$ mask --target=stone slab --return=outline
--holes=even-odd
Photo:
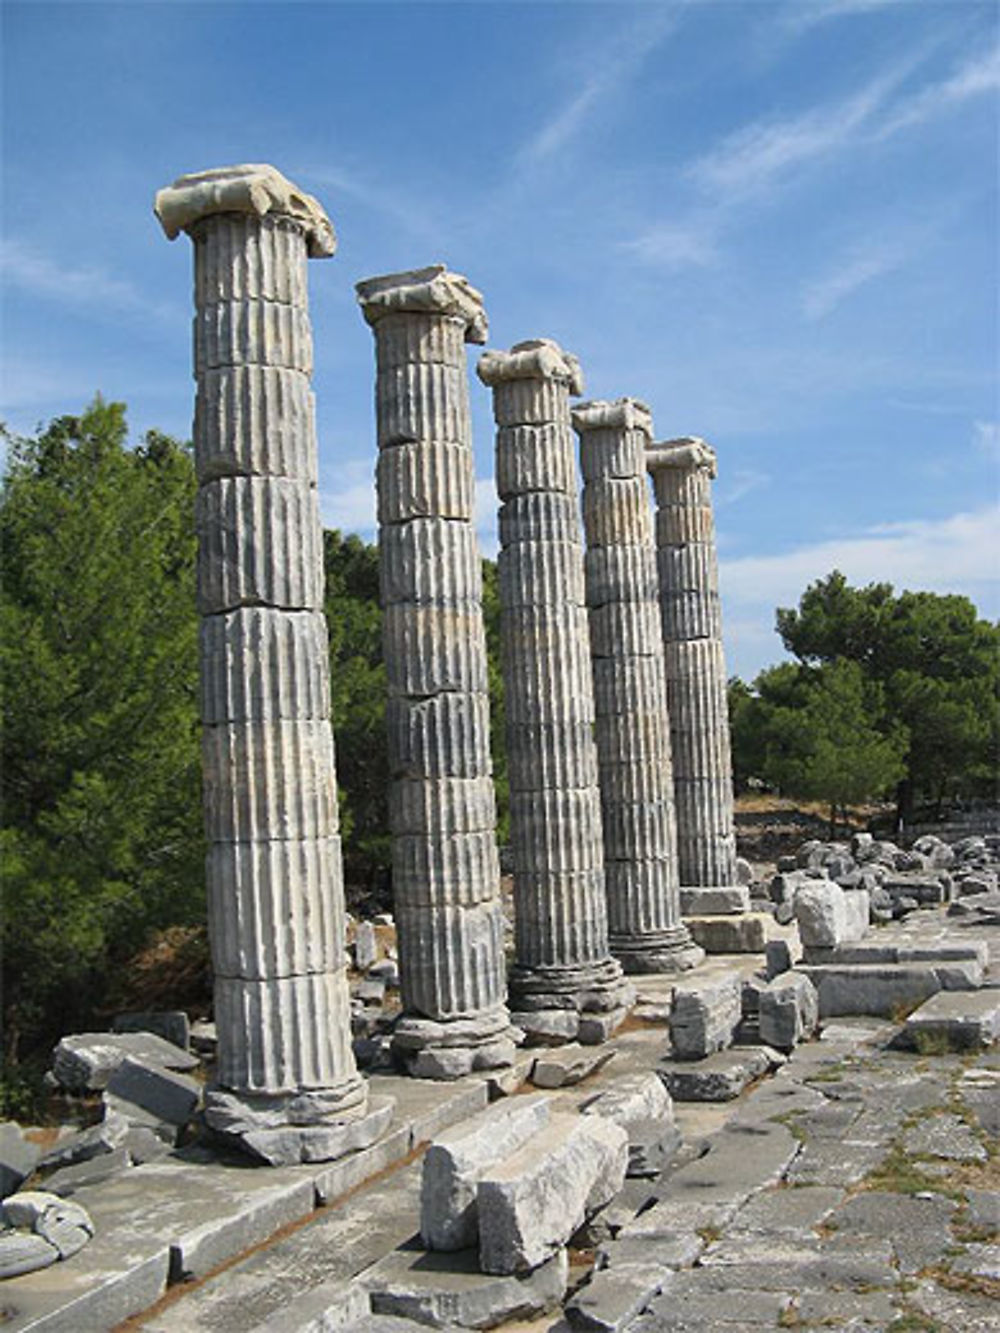
[[[768,937],[768,927],[772,919],[768,914],[747,911],[741,915],[731,916],[693,915],[685,916],[684,921],[694,941],[709,954],[763,953],[765,949]]]
[[[969,1050],[987,1047],[1000,1038],[1000,990],[989,989],[969,992],[953,991],[938,992],[907,1017],[904,1026],[904,1038],[912,1047],[929,1049]]]
[[[736,914],[748,912],[750,908],[750,897],[749,890],[744,884],[721,887],[680,887],[680,909],[683,916],[696,916],[720,914]]]
[[[844,964],[818,965],[802,963],[798,968],[816,987],[819,997],[820,1018],[847,1015],[874,1015],[890,1017],[901,1009],[919,1005],[942,989],[960,989],[955,985],[944,986],[941,972],[947,968],[945,979],[952,981],[960,980],[969,964],[958,963],[935,966],[927,963]],[[965,989],[975,989],[970,980]]]
[[[724,1102],[737,1098],[751,1082],[763,1076],[772,1067],[772,1055],[760,1047],[741,1047],[717,1052],[699,1061],[661,1061],[658,1071],[672,1097],[679,1102]]]
[[[418,1324],[442,1327],[453,1324],[463,1328],[486,1329],[515,1318],[531,1319],[557,1307],[565,1295],[568,1278],[568,1258],[564,1248],[530,1272],[514,1275],[489,1275],[480,1271],[477,1250],[430,1253],[415,1244],[394,1251],[366,1272],[363,1281],[369,1292],[372,1313],[402,1316]]]
[[[615,1048],[596,1049],[576,1043],[570,1043],[536,1057],[529,1079],[537,1088],[554,1089],[578,1083],[596,1072],[614,1058]]]

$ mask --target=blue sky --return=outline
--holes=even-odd
[[[128,403],[135,436],[152,426],[186,437],[190,431],[191,245],[165,240],[150,211],[154,191],[184,172],[244,161],[272,162],[329,208],[341,241],[337,257],[310,265],[324,517],[329,525],[373,535],[372,343],[352,292],[361,277],[443,260],[484,291],[493,347],[548,335],[581,357],[590,398],[631,394],[651,404],[658,438],[698,433],[716,445],[720,471],[715,493],[729,667],[747,678],[782,655],[772,613],[836,566],[854,582],[967,593],[991,619],[1000,615],[997,249],[998,7],[975,0],[786,0],[518,3],[8,3],[2,4],[4,67],[2,260],[5,352],[0,414],[16,432],[82,407],[96,391]],[[496,549],[489,393],[471,381],[484,549]]]

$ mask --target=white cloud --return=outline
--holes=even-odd
[[[985,55],[971,59],[947,79],[928,85],[899,104],[876,130],[874,138],[881,140],[947,112],[972,98],[1000,90],[1000,47],[995,47]]]
[[[724,631],[731,670],[748,679],[782,655],[780,640],[771,633],[777,606],[795,606],[807,586],[838,568],[853,586],[864,586],[873,582],[890,582],[897,593],[907,590],[966,595],[977,605],[980,615],[992,618],[1000,613],[1000,507],[992,506],[975,511],[955,514],[941,520],[914,520],[883,525],[854,534],[804,546],[780,555],[754,556],[720,561],[720,585],[724,600]]]
[[[99,266],[72,266],[57,263],[28,243],[11,238],[0,240],[0,272],[8,285],[19,288],[33,295],[66,304],[86,306],[90,314],[105,309],[135,313],[172,323],[188,321],[180,306],[151,300],[127,280],[114,276]]]
[[[475,502],[475,521],[482,557],[495,558],[498,550],[498,508],[499,504],[494,476],[476,479]]]
[[[370,540],[376,532],[376,498],[372,462],[367,459],[343,461],[336,466],[337,488],[322,487],[320,491],[320,503],[323,526],[327,528],[335,528],[345,533],[356,533]]]
[[[674,270],[690,267],[708,267],[716,263],[717,253],[714,223],[706,218],[693,218],[687,223],[668,223],[655,225],[632,240],[623,243],[621,248],[634,254],[642,261],[652,265]]]
[[[1000,421],[984,421],[978,420],[973,423],[973,439],[975,446],[995,462],[1000,463]]]
[[[791,0],[779,17],[781,25],[793,34],[800,34],[828,21],[866,14],[902,3],[902,0],[808,0],[808,4],[800,0]]]
[[[803,310],[810,319],[820,319],[829,313],[860,288],[900,267],[910,257],[906,247],[876,246],[857,248],[828,273],[805,286],[801,297]]]
[[[727,475],[726,479],[716,493],[714,508],[718,509],[737,503],[750,493],[770,484],[770,477],[765,473],[749,469],[737,469]]]

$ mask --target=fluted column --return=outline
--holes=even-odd
[[[516,957],[510,980],[512,1018],[533,1040],[602,1042],[624,1017],[632,991],[608,950],[607,916],[589,640],[569,396],[583,390],[578,361],[549,340],[519,343],[508,352],[486,352],[478,364],[478,376],[493,389],[500,538],[498,565],[515,910]]]
[[[657,503],[656,541],[679,837],[678,852],[681,889],[737,888],[730,739],[711,485],[716,473],[716,454],[703,440],[687,437],[653,445],[647,453],[647,467],[652,476]]]
[[[653,426],[648,408],[633,398],[582,404],[572,409],[572,423],[580,436],[586,542],[586,592],[589,611],[605,854],[610,947],[627,972],[669,972],[690,968],[704,957],[680,919],[676,830],[662,636],[659,621],[656,561],[644,457]]]
[[[157,194],[156,212],[169,238],[184,230],[195,244],[194,370],[197,386],[194,428],[197,498],[200,671],[209,920],[219,1047],[218,1084],[207,1096],[207,1121],[270,1162],[329,1159],[373,1140],[387,1124],[392,1104],[370,1105],[352,1054],[344,940],[344,906],[323,596],[322,539],[317,499],[306,260],[334,253],[334,231],[322,208],[269,166],[240,166],[185,176]]]
[[[481,297],[463,277],[436,266],[359,282],[358,299],[376,338],[376,409],[379,451],[377,478],[385,658],[387,678],[393,884],[403,1012],[394,1032],[393,1048],[414,1075],[446,1079],[511,1062],[515,1051],[506,1003],[504,944],[490,751],[487,664],[482,608],[481,563],[474,527],[474,472],[464,343],[484,341],[487,325]]]

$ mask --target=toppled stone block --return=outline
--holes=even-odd
[[[200,1056],[205,1059],[214,1059],[216,1055],[218,1042],[216,1025],[213,1021],[201,1020],[191,1025],[190,1034],[190,1046]]]
[[[869,924],[869,895],[862,890],[846,892],[833,881],[807,881],[799,887],[794,900],[794,910],[803,946],[830,947],[862,939],[867,932]]]
[[[132,1159],[127,1148],[122,1147],[101,1155],[58,1170],[45,1178],[44,1183],[47,1191],[65,1198],[73,1194],[77,1189],[100,1183],[132,1167]]]
[[[46,1172],[67,1167],[104,1155],[111,1154],[123,1146],[129,1132],[129,1123],[123,1115],[106,1107],[102,1121],[63,1140],[43,1155],[38,1164],[39,1171]]]
[[[13,1122],[2,1122],[0,1126],[0,1198],[4,1198],[13,1193],[35,1168],[41,1155],[40,1148],[24,1138],[18,1125]]]
[[[736,1099],[749,1084],[784,1061],[775,1051],[760,1047],[747,1046],[716,1052],[700,1060],[691,1062],[679,1062],[661,1061],[657,1068],[672,1097],[678,1102],[722,1102]]]
[[[139,1011],[122,1013],[115,1016],[112,1022],[112,1031],[118,1033],[129,1033],[144,1032],[156,1035],[184,1051],[190,1050],[190,1025],[187,1013],[182,1010],[168,1011]]]
[[[600,1049],[588,1048],[578,1043],[570,1043],[536,1057],[529,1080],[538,1088],[553,1089],[578,1083],[604,1066],[615,1054],[614,1049]]]
[[[58,1259],[65,1259],[79,1251],[94,1235],[94,1225],[87,1211],[79,1204],[67,1201],[52,1193],[44,1191],[26,1191],[12,1195],[0,1205],[0,1217],[4,1226],[34,1233],[54,1248]]]
[[[953,884],[950,875],[943,871],[935,874],[913,873],[902,873],[886,876],[881,886],[897,905],[908,898],[920,906],[929,905],[937,905],[951,901]]]
[[[365,972],[375,963],[378,957],[378,942],[374,925],[369,921],[362,921],[357,924],[355,932],[353,953],[355,966],[359,971]]]
[[[112,1074],[127,1057],[147,1065],[178,1071],[187,1071],[198,1067],[198,1058],[149,1032],[93,1033],[75,1034],[62,1038],[53,1051],[52,1073],[57,1083],[68,1091],[77,1092],[99,1091],[106,1087]]]
[[[957,1051],[981,1049],[1000,1039],[1000,990],[980,990],[967,992],[938,992],[907,1017],[904,1027],[904,1040],[916,1049]]]
[[[674,1053],[678,1059],[700,1059],[731,1044],[734,1033],[742,1014],[740,977],[735,973],[713,980],[684,982],[675,987],[670,1018],[670,1035]]]
[[[24,1275],[48,1267],[58,1261],[60,1256],[56,1247],[43,1237],[30,1232],[14,1230],[0,1231],[0,1280]]]
[[[627,1177],[634,1179],[655,1177],[664,1169],[680,1145],[681,1137],[674,1123],[673,1105],[665,1084],[653,1071],[626,1075],[612,1088],[585,1104],[581,1109],[584,1115],[596,1114],[621,1126],[628,1133],[629,1147]]]
[[[765,948],[765,958],[766,980],[770,981],[794,967],[791,948],[787,940],[782,938],[767,941]]]
[[[480,1237],[480,1262],[484,1273],[513,1273],[534,1269],[565,1244],[587,1217],[609,1202],[624,1183],[628,1154],[628,1139],[625,1130],[596,1115],[586,1116],[552,1113],[550,1122],[520,1150],[478,1182],[477,1197]]]
[[[494,1275],[481,1272],[475,1249],[440,1255],[405,1246],[392,1252],[365,1273],[364,1282],[369,1292],[372,1315],[394,1315],[416,1324],[440,1328],[489,1329],[513,1319],[530,1320],[558,1307],[565,1295],[568,1281],[568,1256],[562,1248],[531,1271],[515,1274]],[[362,1320],[357,1328],[368,1328],[370,1323]]]
[[[943,988],[936,967],[925,963],[888,963],[876,964],[800,965],[800,969],[817,988],[820,1018],[852,1014],[890,1016],[902,1009],[918,1005]],[[953,963],[950,967],[963,967]]]
[[[620,1263],[592,1273],[590,1279],[574,1296],[564,1310],[569,1329],[583,1333],[623,1333],[653,1297],[661,1291],[672,1270],[658,1262],[651,1255],[647,1262]]]
[[[689,916],[685,918],[685,924],[695,942],[709,954],[763,952],[767,938],[767,924],[771,918],[769,914],[752,912],[748,911],[739,916]]]
[[[427,1249],[451,1251],[460,1250],[476,1244],[479,1233],[476,1192],[480,1177],[515,1152],[548,1123],[550,1115],[549,1099],[539,1094],[514,1099],[481,1112],[441,1133],[426,1149],[422,1167],[420,1232]]]
[[[169,1070],[152,1067],[127,1057],[110,1077],[105,1094],[106,1104],[132,1124],[146,1125],[158,1132],[165,1126],[179,1129],[185,1125],[197,1107],[201,1094],[201,1087],[195,1080]]]
[[[737,914],[749,911],[750,901],[749,888],[744,884],[725,887],[680,887],[680,909],[683,916],[694,915]]]
[[[819,1019],[819,1002],[816,989],[807,976],[800,972],[789,971],[768,984],[761,993],[758,1020],[761,1040],[770,1046],[786,1052],[815,1032]]]

